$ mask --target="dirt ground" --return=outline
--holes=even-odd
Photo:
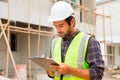
[[[116,75],[112,75],[109,73],[104,73],[104,76],[102,80],[120,80],[120,74]]]

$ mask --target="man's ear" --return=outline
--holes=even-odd
[[[75,24],[75,18],[72,18],[70,22],[71,22],[71,26],[74,26]]]

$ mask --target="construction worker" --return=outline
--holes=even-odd
[[[104,68],[104,62],[102,58],[99,42],[93,37],[90,35],[84,33],[75,28],[75,14],[73,9],[69,3],[63,1],[59,1],[55,3],[54,4],[51,9],[50,15],[48,20],[51,22],[53,22],[53,24],[55,27],[59,36],[54,39],[53,39],[51,47],[51,55],[54,60],[58,63],[59,63],[59,67],[58,65],[52,65],[51,63],[50,67],[56,71],[47,71],[48,76],[54,78],[54,80],[101,80],[103,76]]]

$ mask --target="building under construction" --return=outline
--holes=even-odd
[[[53,80],[47,76],[45,70],[41,67],[36,64],[29,59],[31,57],[37,56],[38,57],[45,55],[50,56],[50,48],[51,40],[56,36],[56,32],[52,24],[53,23],[48,22],[48,18],[50,13],[50,10],[54,2],[59,1],[60,0],[0,0],[0,80]],[[102,54],[103,58],[105,62],[105,71],[104,75],[103,80],[119,80],[120,78],[120,61],[119,63],[120,55],[120,33],[119,29],[120,21],[119,23],[120,13],[119,15],[120,10],[118,9],[120,5],[119,6],[120,2],[119,0],[63,0],[65,1],[72,5],[72,6],[75,11],[76,15],[75,14],[76,20],[76,27],[81,31],[94,35],[99,42],[100,42]]]

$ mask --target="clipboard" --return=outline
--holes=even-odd
[[[46,70],[52,71],[56,71],[48,66],[52,65],[50,64],[55,65],[59,66],[59,64],[54,61],[54,60],[50,58],[46,58],[36,57],[30,57],[32,58],[28,58],[37,64],[39,65]]]

